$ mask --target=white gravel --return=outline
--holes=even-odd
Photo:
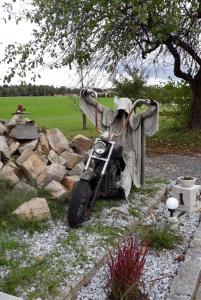
[[[195,212],[188,217],[186,214],[181,217],[178,232],[182,235],[183,239],[182,243],[180,244],[173,250],[154,251],[154,250],[149,251],[147,256],[145,265],[143,278],[145,285],[145,289],[149,296],[149,300],[163,300],[166,296],[170,289],[171,284],[174,278],[179,267],[182,263],[178,258],[185,253],[187,249],[192,235],[199,223],[200,217],[200,213]],[[103,300],[107,299],[107,292],[105,276],[106,272],[106,265],[99,269],[93,278],[90,284],[82,288],[78,295],[77,300],[96,300],[100,299]],[[160,207],[144,220],[144,223],[149,224],[164,221],[164,215],[168,217],[168,212],[164,204],[161,204]]]

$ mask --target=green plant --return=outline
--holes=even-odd
[[[191,180],[195,179],[191,176],[183,176],[185,177],[181,177],[181,179],[186,180]]]
[[[162,224],[158,223],[160,224],[147,225],[141,224],[139,225],[135,228],[138,233],[141,240],[150,243],[150,246],[155,249],[159,250],[166,249],[171,249],[175,247],[181,239],[181,236],[172,231],[171,226],[166,224]]]
[[[136,209],[132,207],[131,206],[128,210],[129,215],[134,216],[132,217],[139,218],[140,216],[140,212]]]

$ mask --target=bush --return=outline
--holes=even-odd
[[[151,247],[157,250],[168,249],[172,249],[177,245],[180,240],[181,242],[181,237],[172,231],[170,225],[164,224],[155,224],[153,225],[139,225],[137,226],[137,230],[139,234],[140,239],[145,242],[150,244]]]
[[[126,300],[139,300],[146,299],[146,296],[142,294],[141,289],[143,287],[142,276],[143,269],[147,252],[148,252],[148,246],[144,246],[140,245],[136,237],[131,237],[121,245],[118,245],[117,252],[114,256],[110,253],[108,261],[107,280],[107,286],[110,290],[109,299],[119,300],[117,299]]]

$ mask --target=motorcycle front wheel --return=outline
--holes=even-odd
[[[70,227],[76,227],[83,223],[87,218],[89,215],[91,211],[89,204],[90,203],[91,195],[92,193],[90,183],[87,181],[82,180],[78,181],[74,189],[73,190],[71,199],[69,204],[68,215],[68,223]]]

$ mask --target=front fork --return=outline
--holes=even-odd
[[[90,208],[93,208],[95,204],[98,197],[99,192],[100,190],[101,184],[103,180],[104,175],[101,174],[97,185],[93,194],[92,200],[90,202]]]

